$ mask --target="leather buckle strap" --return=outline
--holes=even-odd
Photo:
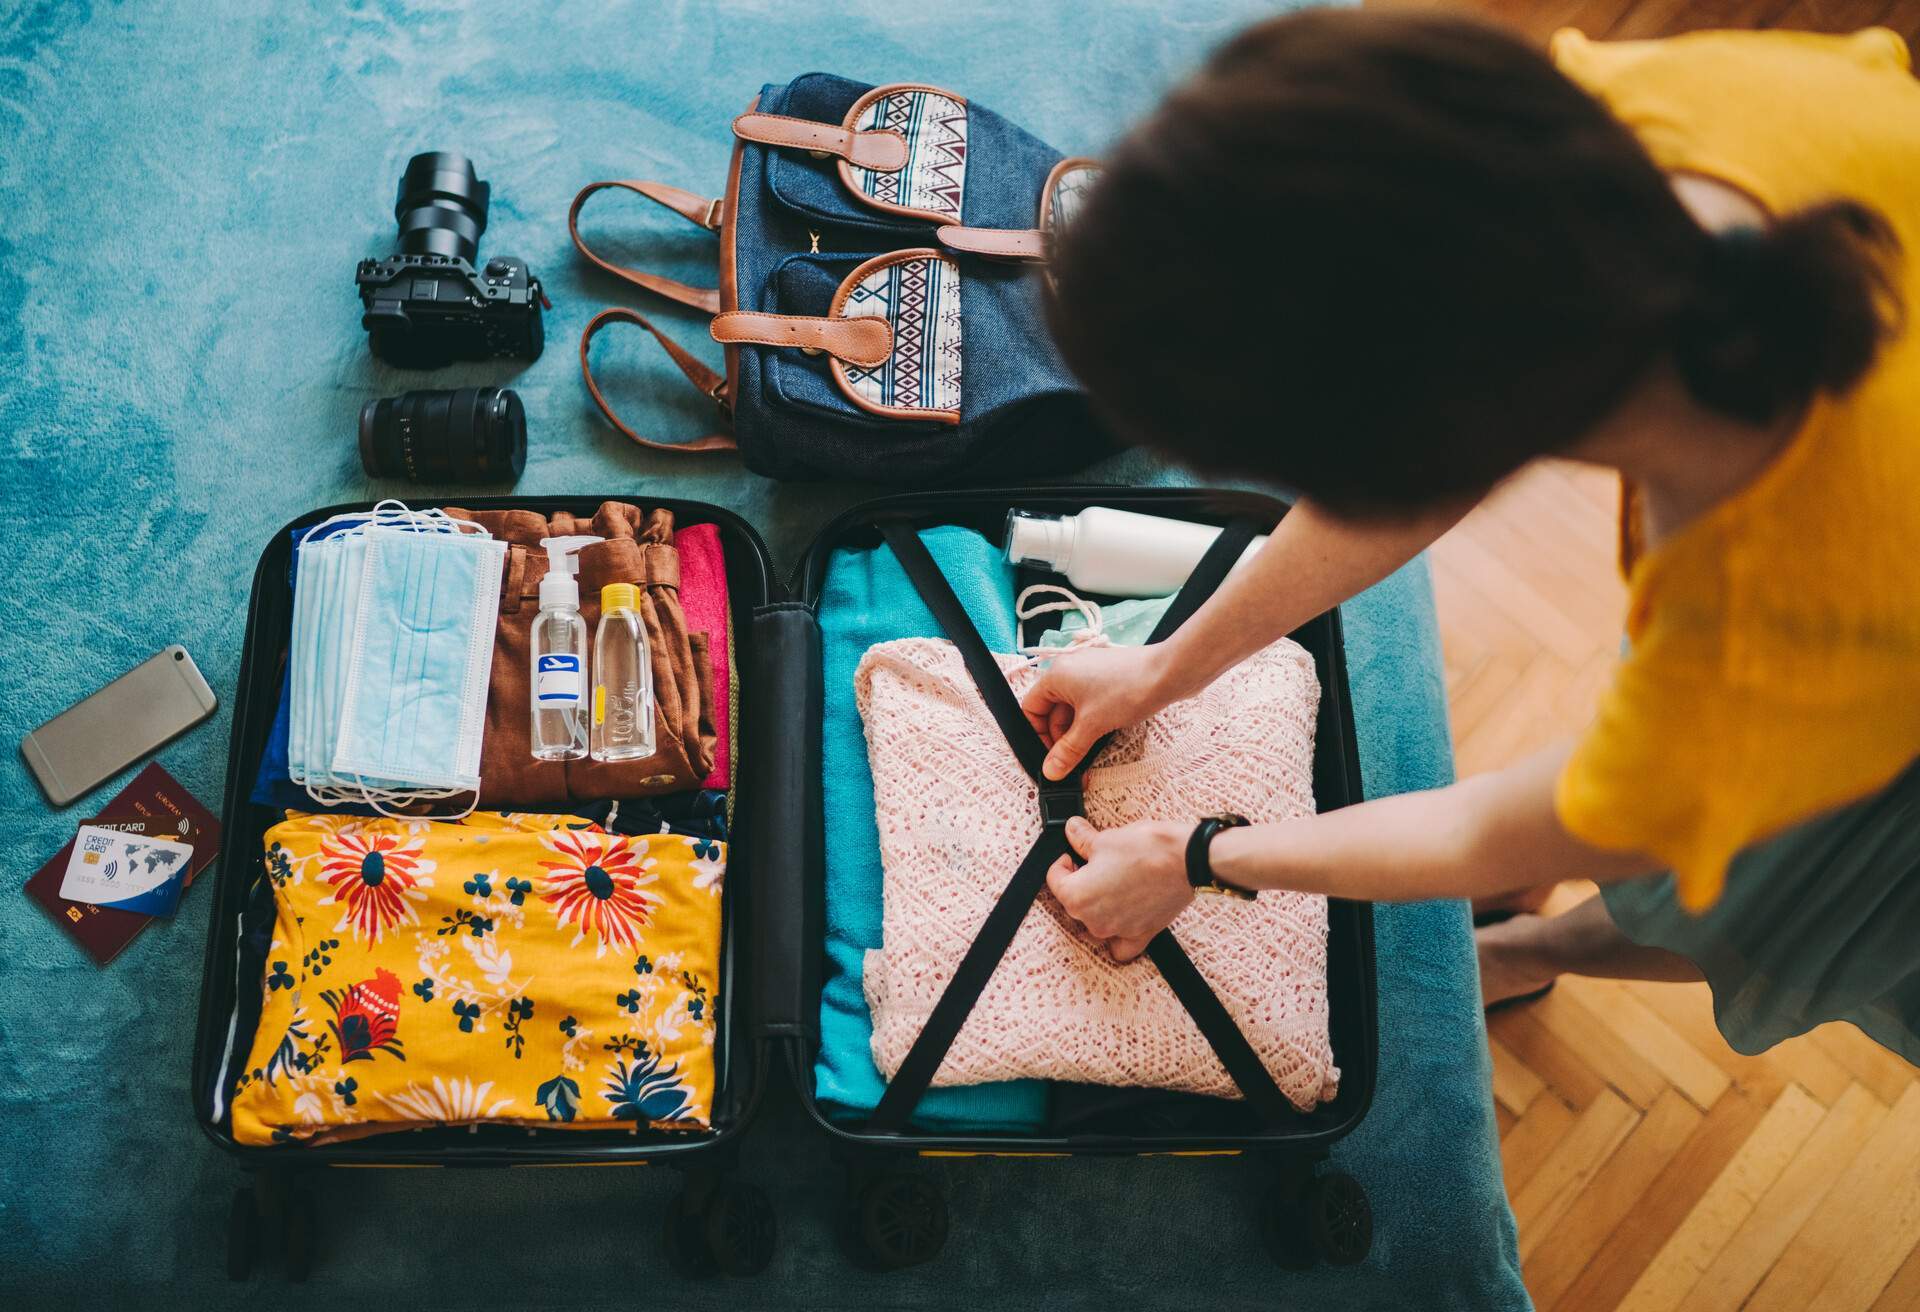
[[[616,429],[639,446],[680,453],[737,450],[737,442],[730,434],[714,433],[681,442],[661,442],[641,437],[615,414],[597,384],[589,363],[589,346],[595,335],[610,323],[630,323],[645,329],[659,342],[692,385],[715,400],[726,411],[725,378],[691,354],[635,311],[622,307],[614,307],[603,311],[592,319],[583,332],[580,345],[580,367],[592,400]]]
[[[859,168],[890,173],[904,169],[909,159],[908,142],[900,132],[890,129],[855,131],[839,124],[749,111],[733,119],[732,130],[737,138],[765,145],[804,150],[816,157],[836,156]]]
[[[876,317],[832,318],[740,311],[720,314],[710,322],[709,332],[715,341],[725,344],[751,344],[796,348],[810,354],[828,353],[843,361],[864,368],[874,368],[886,362],[893,349],[893,333],[888,321]]]
[[[721,311],[719,290],[699,288],[641,270],[612,263],[591,251],[579,232],[578,218],[585,201],[596,192],[609,188],[626,189],[666,207],[700,227],[717,232],[722,221],[722,203],[667,184],[641,180],[610,180],[591,183],[576,195],[568,213],[568,229],[575,246],[589,262],[619,278],[682,305],[713,315]]]
[[[1040,262],[1046,259],[1046,235],[1037,229],[994,229],[948,225],[938,229],[937,236],[942,245],[956,251],[994,259],[1024,262]]]

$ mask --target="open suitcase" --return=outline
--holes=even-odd
[[[881,520],[964,525],[997,536],[1011,508],[1068,514],[1095,503],[1219,524],[1245,519],[1264,532],[1285,512],[1283,503],[1254,493],[1071,487],[901,494],[860,505],[837,518],[815,538],[788,584],[778,579],[765,544],[748,523],[719,506],[657,498],[681,526],[715,523],[724,542],[735,635],[740,732],[732,847],[724,893],[712,1128],[698,1133],[508,1127],[426,1128],[315,1146],[237,1144],[228,1121],[235,1050],[244,1055],[257,1021],[261,961],[243,959],[243,918],[265,873],[260,839],[276,816],[248,799],[278,699],[280,657],[290,634],[289,531],[362,506],[318,509],[273,534],[256,570],[235,707],[223,817],[227,838],[216,872],[192,1076],[196,1119],[251,1175],[234,1194],[228,1239],[228,1272],[241,1279],[253,1266],[264,1226],[278,1227],[288,1275],[303,1279],[314,1255],[313,1208],[298,1179],[311,1167],[669,1164],[687,1177],[666,1224],[667,1253],[682,1272],[748,1274],[764,1268],[772,1253],[776,1222],[764,1193],[732,1175],[739,1140],[774,1078],[787,1078],[849,1172],[841,1232],[853,1260],[878,1270],[907,1267],[937,1254],[948,1230],[944,1201],[925,1176],[903,1168],[915,1156],[1269,1153],[1277,1174],[1264,1238],[1283,1265],[1359,1261],[1371,1240],[1366,1193],[1348,1176],[1321,1168],[1331,1144],[1359,1124],[1372,1095],[1376,1040],[1372,919],[1368,904],[1334,901],[1329,910],[1328,987],[1332,1049],[1343,1076],[1334,1100],[1268,1123],[1196,1129],[1138,1124],[1060,1135],[877,1129],[829,1116],[814,1095],[824,966],[821,641],[815,609],[831,551],[876,544]],[[1313,769],[1316,806],[1325,811],[1360,800],[1361,781],[1337,610],[1316,618],[1292,636],[1311,654],[1321,686]],[[466,508],[591,512],[604,497],[457,498]]]

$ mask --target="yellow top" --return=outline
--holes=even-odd
[[[263,999],[257,1030],[232,1099],[232,1131],[239,1143],[331,1142],[428,1124],[502,1122],[540,1128],[704,1130],[712,1126],[725,843],[681,834],[618,835],[574,816],[475,812],[457,822],[290,813],[264,835],[264,863],[274,891],[275,922],[263,974],[252,981]]]
[[[1817,399],[1791,445],[1753,482],[1630,565],[1629,652],[1557,785],[1556,811],[1572,835],[1601,848],[1647,852],[1674,868],[1681,902],[1698,911],[1716,900],[1736,851],[1820,812],[1873,794],[1920,754],[1920,341],[1909,331],[1889,345],[1861,386],[1840,399]],[[1920,313],[1920,95],[1902,39],[1877,27],[1845,38],[1797,33],[1699,33],[1656,41],[1595,44],[1570,29],[1555,35],[1550,51],[1561,69],[1604,101],[1666,171],[1701,174],[1742,189],[1775,214],[1838,196],[1871,204],[1892,224],[1906,253],[1897,279],[1912,318]]]
[[[619,608],[632,610],[638,607],[638,590],[635,585],[627,583],[614,583],[603,586],[601,592],[601,605],[603,613]]]

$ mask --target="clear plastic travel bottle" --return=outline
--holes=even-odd
[[[538,588],[540,608],[530,631],[531,669],[530,673],[531,753],[536,760],[580,760],[588,755],[587,676],[587,629],[579,608],[577,573],[579,561],[572,553],[582,546],[604,540],[590,535],[543,539],[550,565]]]
[[[630,584],[610,584],[601,589],[601,615],[595,634],[592,675],[591,757],[599,761],[621,761],[650,757],[655,751],[652,675],[649,644],[638,609],[638,588]]]

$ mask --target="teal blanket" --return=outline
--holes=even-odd
[[[572,194],[589,179],[650,177],[709,192],[726,171],[729,120],[759,85],[820,68],[871,81],[923,79],[977,96],[1070,153],[1095,153],[1220,39],[1276,7],[1258,0],[782,4],[764,0],[540,6],[443,0],[317,0],[305,5],[169,0],[116,5],[20,0],[0,6],[0,480],[0,553],[13,571],[0,681],[0,727],[8,743],[102,681],[176,640],[188,646],[224,703],[217,717],[158,756],[204,802],[220,802],[248,591],[258,553],[289,518],[320,505],[416,491],[361,476],[353,427],[363,401],[411,388],[509,383],[526,399],[531,451],[519,493],[688,497],[730,506],[763,530],[785,568],[828,517],[872,488],[769,485],[728,460],[640,452],[603,422],[580,384],[575,343],[588,317],[610,303],[659,308],[578,261],[563,227]],[[822,1136],[775,1083],[740,1168],[770,1190],[784,1227],[774,1268],[756,1281],[689,1285],[665,1271],[656,1236],[679,1180],[659,1170],[331,1171],[313,1182],[323,1236],[313,1285],[291,1290],[274,1273],[228,1288],[219,1257],[237,1168],[194,1127],[186,1086],[211,891],[199,888],[106,970],[97,969],[18,891],[0,898],[0,1307],[792,1307],[1110,1308],[1143,1306],[1496,1309],[1524,1306],[1500,1181],[1466,915],[1456,904],[1381,910],[1381,1082],[1372,1114],[1335,1157],[1370,1185],[1379,1225],[1374,1257],[1360,1270],[1286,1275],[1259,1248],[1254,1212],[1270,1177],[1259,1159],[927,1162],[950,1193],[955,1237],[941,1261],[897,1278],[853,1271],[833,1246],[838,1177]],[[394,186],[411,153],[444,146],[471,153],[495,194],[483,250],[527,258],[552,294],[548,352],[539,362],[406,374],[370,362],[351,279],[356,260],[392,250]],[[1448,754],[1426,575],[1415,566],[1348,608],[1365,773],[1375,793],[1444,780]],[[596,348],[596,370],[636,428],[655,436],[701,433],[713,423],[641,333],[622,329]],[[55,814],[11,750],[0,768],[0,808],[15,889],[124,779]],[[612,254],[664,253],[659,272],[712,286],[713,244],[673,216],[609,196],[588,217]],[[1092,481],[1171,481],[1137,455],[1088,471]],[[667,308],[657,318],[716,361],[696,317]]]

